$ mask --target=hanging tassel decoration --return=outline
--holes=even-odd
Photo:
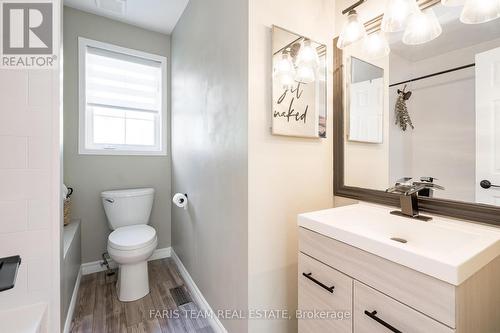
[[[413,130],[414,128],[407,107],[406,102],[411,96],[411,91],[406,92],[406,84],[403,90],[398,90],[398,98],[396,102],[395,109],[395,124],[399,126],[403,131],[407,131],[408,124]]]

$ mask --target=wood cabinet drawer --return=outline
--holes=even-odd
[[[299,333],[307,333],[328,332],[343,333],[352,332],[352,300],[353,280],[347,276],[320,262],[299,252],[298,300],[300,313],[298,328]]]
[[[299,250],[304,253],[346,274],[354,279],[372,287],[389,296],[445,324],[450,327],[455,328],[456,322],[455,313],[456,287],[452,285],[406,267],[330,238],[304,228],[299,227]]]
[[[456,331],[403,304],[355,280],[354,285],[354,332],[359,333],[381,333],[394,332],[417,333],[452,333]]]

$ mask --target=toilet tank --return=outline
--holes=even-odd
[[[101,197],[102,201],[109,225],[112,230],[122,227],[134,225],[148,224],[154,197],[154,188],[142,188],[140,189],[130,189],[106,191],[101,193]]]

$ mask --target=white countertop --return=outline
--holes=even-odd
[[[423,222],[389,214],[394,208],[365,203],[301,214],[297,217],[300,226],[366,251],[454,285],[459,285],[495,258],[500,255],[500,228],[440,217],[433,216],[433,220],[429,222]],[[408,241],[404,244],[390,239],[394,237],[402,238]]]

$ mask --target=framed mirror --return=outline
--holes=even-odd
[[[340,49],[334,47],[334,195],[399,207],[399,196],[384,191],[398,182],[417,181],[430,181],[442,186],[445,190],[436,190],[419,197],[420,210],[436,214],[500,225],[500,186],[500,157],[500,19],[481,24],[464,24],[459,21],[461,7],[445,7],[438,1],[427,1],[424,6],[432,8],[442,27],[442,34],[437,38],[424,44],[410,45],[403,43],[403,33],[386,33],[391,53],[373,58],[361,41]],[[365,24],[369,34],[379,30],[381,16]]]
[[[326,138],[327,133],[326,124],[327,111],[326,92],[326,45],[315,42],[309,38],[273,25],[272,34],[272,48],[273,52],[272,59],[273,66],[272,103],[272,134],[277,135],[317,138]]]

